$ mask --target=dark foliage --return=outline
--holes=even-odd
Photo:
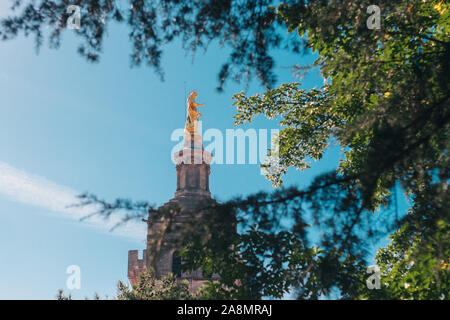
[[[131,65],[138,66],[144,63],[154,68],[163,79],[163,72],[161,61],[164,45],[179,39],[187,51],[193,54],[200,49],[206,50],[209,44],[214,42],[229,49],[228,59],[224,62],[218,74],[219,90],[223,87],[226,79],[231,78],[237,81],[244,79],[250,80],[255,74],[266,87],[275,84],[275,76],[273,72],[274,62],[269,49],[283,47],[298,52],[301,48],[300,41],[287,37],[280,24],[276,14],[275,1],[264,0],[250,1],[227,0],[191,1],[169,0],[162,1],[140,0],[44,0],[34,1],[14,0],[12,4],[13,14],[0,20],[0,39],[5,40],[15,38],[21,33],[27,36],[34,36],[37,49],[41,46],[47,36],[50,47],[59,48],[69,15],[66,11],[71,4],[81,7],[81,28],[75,31],[80,38],[79,53],[92,63],[99,60],[104,39],[111,22],[126,23],[130,29],[129,37],[132,44]]]
[[[281,297],[294,287],[299,298],[315,298],[336,293],[343,298],[415,298],[448,299],[449,284],[450,229],[448,181],[450,177],[449,146],[450,109],[449,105],[450,79],[449,6],[441,0],[380,0],[382,27],[374,31],[366,26],[368,1],[284,1],[275,8],[270,1],[156,1],[130,0],[131,7],[124,12],[114,1],[103,0],[53,1],[16,1],[14,5],[16,15],[0,21],[0,37],[4,40],[13,38],[21,32],[35,36],[37,46],[41,45],[44,37],[43,27],[50,25],[49,38],[51,46],[57,47],[66,22],[65,9],[70,4],[79,4],[83,13],[80,53],[91,61],[97,61],[109,21],[125,22],[131,27],[130,37],[133,44],[132,65],[150,64],[162,75],[161,62],[162,45],[179,38],[189,52],[205,49],[214,39],[231,48],[231,54],[219,73],[219,89],[226,79],[257,76],[266,86],[274,85],[273,62],[268,50],[282,46],[296,50],[313,48],[319,55],[316,63],[326,81],[322,89],[302,90],[300,84],[290,83],[251,97],[242,92],[235,95],[236,125],[250,122],[258,115],[280,119],[279,170],[267,177],[278,187],[289,167],[306,170],[311,159],[320,160],[331,141],[337,141],[345,153],[337,171],[317,177],[308,188],[301,190],[294,187],[234,199],[222,204],[208,203],[198,208],[193,216],[202,215],[201,226],[194,220],[187,224],[182,241],[186,248],[181,253],[186,269],[202,268],[206,275],[218,273],[222,279],[219,283],[211,282],[208,287],[210,298],[260,298],[264,296]],[[155,209],[147,204],[120,200],[110,204],[91,195],[83,195],[84,204],[100,204],[99,214],[107,216],[119,210],[132,212],[124,218],[141,217],[148,210],[167,217],[168,226],[179,208]],[[382,269],[384,288],[370,293],[364,285],[367,249],[370,244],[393,231],[391,245],[378,251],[377,262]],[[395,206],[399,186],[413,205],[406,216],[399,216]],[[280,36],[284,27],[299,35],[294,39]],[[237,223],[240,232],[226,232]],[[308,237],[318,233],[321,237],[312,241]]]

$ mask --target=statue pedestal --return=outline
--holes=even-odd
[[[189,148],[190,149],[202,149],[203,147],[202,141],[202,137],[198,132],[194,132],[196,133],[185,134],[184,139],[184,144],[183,149]]]
[[[203,149],[202,138],[200,134],[196,133],[189,135],[185,135],[183,149],[179,151],[174,153],[174,160],[177,165],[182,164],[207,164],[209,165],[212,161],[212,153],[208,152]]]

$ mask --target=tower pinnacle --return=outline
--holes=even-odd
[[[189,280],[192,290],[198,289],[204,282],[201,269],[185,273],[179,273],[180,262],[176,253],[183,248],[165,246],[164,244],[180,238],[182,228],[188,218],[198,214],[194,209],[203,201],[212,200],[209,186],[210,164],[212,160],[212,154],[204,150],[201,135],[198,131],[198,117],[203,115],[197,111],[197,107],[205,105],[196,103],[197,91],[192,91],[187,100],[188,109],[184,133],[184,144],[182,150],[175,152],[174,159],[176,163],[177,185],[174,197],[155,212],[149,212],[147,238],[147,247],[144,251],[143,258],[139,260],[137,250],[129,251],[128,276],[131,283],[136,284],[140,272],[150,267],[154,268],[158,279],[172,272],[180,278]],[[174,222],[169,230],[165,229],[164,217],[159,212],[170,211],[173,206],[179,208],[173,218]],[[157,237],[162,233],[164,229],[164,236],[161,240]]]

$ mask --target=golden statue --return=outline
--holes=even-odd
[[[196,90],[194,90],[194,91],[190,93],[188,98],[187,101],[187,117],[185,125],[185,134],[188,135],[193,135],[197,133],[198,133],[198,117],[203,115],[201,113],[197,111],[197,107],[200,106],[204,106],[204,104],[200,104],[195,101],[198,95]]]

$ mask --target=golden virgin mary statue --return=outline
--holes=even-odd
[[[191,135],[198,134],[198,117],[203,115],[201,113],[197,111],[197,107],[200,106],[204,106],[204,104],[200,104],[195,101],[198,95],[196,90],[194,90],[194,91],[190,93],[188,98],[187,101],[187,117],[185,125],[185,135]]]

